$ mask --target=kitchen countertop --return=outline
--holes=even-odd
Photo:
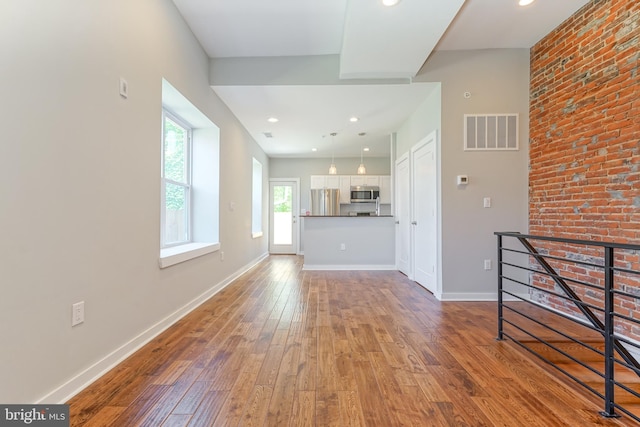
[[[302,215],[299,217],[304,218],[389,218],[394,216],[392,215]]]

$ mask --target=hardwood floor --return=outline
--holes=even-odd
[[[539,426],[634,425],[626,419],[603,419],[598,413],[602,405],[597,399],[561,382],[508,341],[496,342],[496,303],[439,302],[429,293],[399,273],[386,271],[314,272],[301,271],[302,258],[294,256],[271,256],[69,401],[72,426],[225,426],[229,425],[312,426]]]

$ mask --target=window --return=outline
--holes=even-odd
[[[192,131],[190,127],[163,109],[163,131],[162,170],[163,202],[162,229],[161,243],[163,248],[191,242],[191,141]]]
[[[262,223],[263,198],[262,195],[263,180],[262,173],[262,164],[257,159],[253,158],[252,177],[252,237],[255,238],[263,236]]]
[[[214,124],[167,81],[162,80],[162,141],[160,233],[160,251],[159,266],[163,268],[219,250],[219,128]]]

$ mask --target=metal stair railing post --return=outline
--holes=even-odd
[[[605,268],[605,296],[604,328],[605,350],[605,410],[600,412],[601,415],[608,418],[616,418],[620,416],[615,413],[615,399],[614,395],[615,391],[614,364],[614,347],[615,343],[614,338],[614,295],[613,291],[614,275],[613,265],[614,261],[614,249],[611,247],[605,247]]]
[[[502,236],[497,234],[497,245],[498,249],[497,260],[498,290],[498,333],[497,340],[503,340],[503,283],[502,244]]]

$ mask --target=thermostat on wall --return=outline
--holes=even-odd
[[[466,175],[458,175],[457,178],[457,185],[464,185],[468,184],[469,180],[468,176]]]

